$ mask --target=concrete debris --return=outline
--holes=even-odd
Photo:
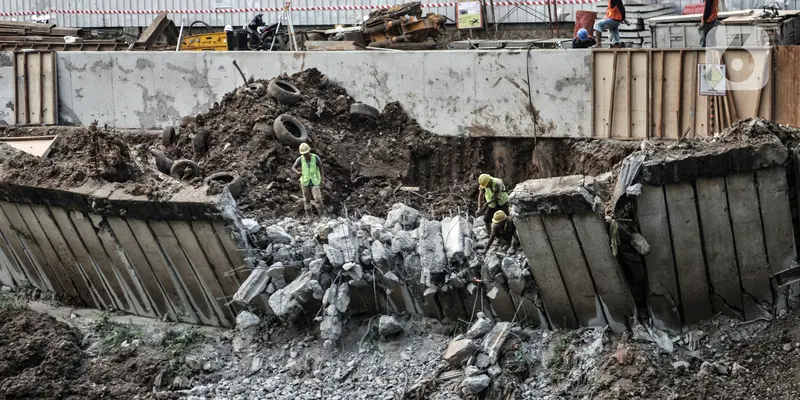
[[[501,269],[507,280],[508,286],[512,293],[519,294],[523,293],[527,285],[527,281],[530,276],[529,270],[525,268],[514,258],[510,257],[503,258],[501,265]]]
[[[331,305],[326,308],[325,314],[320,325],[320,337],[325,340],[336,341],[341,337],[342,331],[342,324],[339,316],[338,311],[334,305]]]
[[[245,330],[257,326],[261,321],[259,317],[247,311],[242,311],[237,315],[236,320],[236,330]]]
[[[452,218],[445,218],[441,223],[441,232],[443,237],[446,256],[448,260],[451,264],[463,264],[471,254],[471,235],[472,235],[469,223],[465,218],[460,215]]]
[[[489,360],[491,364],[495,364],[497,362],[501,349],[509,335],[512,326],[510,322],[499,322],[491,330],[484,339],[482,351],[489,356]]]
[[[277,225],[272,225],[265,228],[265,232],[267,236],[272,243],[287,244],[291,244],[294,238],[286,232],[281,226]]]
[[[251,272],[247,279],[243,282],[233,297],[233,301],[243,304],[250,304],[254,298],[265,291],[269,282],[270,278],[268,271],[263,268],[254,268]]]
[[[629,196],[635,197],[636,196],[640,196],[643,188],[641,183],[637,183],[626,187],[626,194]]]
[[[248,232],[252,234],[257,233],[260,229],[261,227],[259,223],[254,219],[244,218],[246,219],[241,219],[241,221],[244,227]]]
[[[262,358],[258,356],[255,356],[251,361],[249,370],[251,374],[252,374],[256,373],[262,369],[263,363]]]
[[[350,287],[348,283],[341,283],[338,288],[334,304],[337,310],[341,313],[345,313],[349,307],[350,301]]]
[[[396,229],[409,230],[416,229],[419,225],[420,215],[419,211],[404,204],[400,203],[395,203],[388,213],[385,228],[392,230]]]
[[[631,234],[631,241],[630,243],[636,252],[643,256],[649,254],[650,250],[650,246],[647,240],[639,232],[635,232]]]
[[[468,366],[464,368],[464,373],[466,377],[476,376],[477,375],[481,374],[482,370],[477,367],[473,366]]]
[[[386,315],[382,315],[379,320],[379,334],[383,336],[392,336],[401,333],[403,330],[403,328],[396,319],[395,317]]]
[[[391,243],[391,250],[392,254],[406,254],[412,252],[416,250],[417,246],[416,232],[400,231],[392,238]]]
[[[452,365],[457,366],[462,366],[478,349],[473,340],[468,339],[452,340],[446,350],[444,356],[445,360]]]
[[[382,271],[386,271],[390,268],[389,259],[389,255],[384,244],[378,240],[374,240],[371,245],[371,252],[372,260],[376,267]]]
[[[483,374],[472,376],[466,377],[462,382],[461,386],[464,393],[468,395],[474,395],[479,393],[486,389],[489,385],[491,381],[490,376]]]
[[[485,318],[479,317],[473,324],[465,334],[464,336],[469,339],[478,339],[483,338],[486,334],[490,332],[492,328],[492,322]]]
[[[325,252],[328,257],[330,263],[335,267],[340,267],[349,262],[354,262],[358,260],[358,241],[356,235],[356,231],[354,230],[350,221],[343,219],[339,219],[330,222],[328,226],[330,231],[327,235],[328,244],[324,246]]]
[[[475,366],[480,369],[482,370],[486,370],[488,368],[492,365],[488,356],[489,355],[487,355],[483,353],[479,353],[475,359]]]
[[[417,244],[417,252],[420,257],[420,266],[428,279],[424,282],[427,286],[431,287],[434,282],[439,282],[443,277],[444,269],[447,264],[443,240],[441,233],[441,224],[436,221],[423,221],[418,228],[420,240]]]
[[[690,364],[688,362],[684,361],[676,361],[671,364],[674,369],[679,371],[682,370],[687,370],[690,368]]]
[[[490,377],[494,379],[495,378],[502,374],[502,368],[498,365],[494,365],[490,367],[489,367],[487,371]]]

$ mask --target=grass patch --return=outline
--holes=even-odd
[[[551,365],[553,369],[558,369],[564,365],[566,352],[568,351],[570,344],[568,337],[564,336],[553,348],[553,352],[552,361]]]
[[[28,302],[26,298],[18,292],[4,291],[0,291],[0,309],[17,310],[24,309],[28,307]]]
[[[138,339],[142,339],[144,335],[142,328],[136,325],[122,324],[112,320],[108,313],[101,313],[100,317],[95,320],[92,326],[92,331],[96,336],[102,348],[107,349],[118,346],[127,341],[129,342]]]
[[[183,355],[194,345],[203,340],[203,334],[198,329],[191,327],[190,328],[177,330],[167,330],[163,341],[162,342],[162,346],[171,352],[175,355]]]

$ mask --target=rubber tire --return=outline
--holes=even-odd
[[[236,197],[243,192],[244,188],[243,181],[239,175],[233,173],[225,172],[219,172],[210,175],[204,179],[204,185],[209,186],[210,182],[219,178],[224,177],[231,177],[231,182],[227,183],[219,183],[224,187],[228,188],[232,196]]]
[[[166,156],[163,152],[156,150],[150,150],[151,154],[153,155],[155,159],[156,169],[161,172],[166,174],[170,174],[172,166],[174,165],[174,161]]]
[[[308,133],[304,124],[296,118],[288,114],[283,114],[276,118],[273,124],[273,129],[277,140],[285,145],[296,146],[309,141]],[[286,123],[291,123],[298,127],[301,136],[294,136],[284,125]]]
[[[194,162],[190,160],[186,159],[180,159],[182,160],[175,161],[170,170],[170,175],[174,178],[178,180],[182,180],[185,170],[188,166],[192,171],[192,175],[190,179],[200,176],[200,169],[198,165]]]
[[[172,143],[175,137],[175,128],[170,126],[170,127],[165,128],[162,133],[161,138],[162,145],[166,146],[164,147],[169,147]]]
[[[377,119],[381,113],[377,109],[371,106],[361,103],[353,103],[350,107],[350,114],[368,118],[373,119]]]
[[[330,80],[328,76],[324,74],[317,85],[318,90],[319,89],[323,89],[327,88],[330,82]]]
[[[290,105],[296,104],[300,100],[301,96],[300,90],[292,84],[282,80],[274,79],[268,83],[267,90],[268,94],[274,98],[280,103]],[[286,86],[292,89],[291,91],[283,88],[278,84]]]

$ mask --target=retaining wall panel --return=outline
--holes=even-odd
[[[229,301],[238,289],[241,283],[235,273],[232,271],[240,265],[232,265],[224,251],[210,224],[206,221],[194,221],[190,223],[196,239],[202,244],[202,249],[222,286],[227,291],[225,291]]]
[[[526,294],[524,297],[518,294],[512,293],[511,298],[516,306],[515,315],[515,321],[518,322],[524,326],[539,327],[541,326],[541,317],[538,309],[535,304],[532,294]],[[547,327],[545,324],[545,330]]]
[[[464,303],[460,291],[456,289],[451,289],[447,290],[439,290],[437,294],[438,300],[444,314],[445,318],[448,318],[454,321],[461,320],[468,320],[468,318]]]
[[[74,299],[80,298],[72,282],[62,264],[57,253],[51,244],[31,206],[22,204],[16,204],[21,216],[25,221],[33,236],[35,237],[41,251],[54,277],[50,279],[53,284],[58,286],[55,290],[68,296]]]
[[[489,303],[494,314],[499,319],[503,321],[512,321],[516,310],[516,306],[511,296],[504,283],[496,281],[488,287],[487,297],[489,298]]]
[[[15,237],[9,238],[6,233],[7,228],[11,226],[5,221],[4,215],[0,211],[0,251],[3,251],[9,261],[7,265],[9,269],[9,273],[17,285],[21,285],[23,283],[28,281],[22,266],[22,262],[12,246],[11,242],[12,238],[17,244],[19,240]],[[26,256],[25,254],[21,254],[21,256]]]
[[[10,263],[12,262],[3,246],[0,246],[0,284],[9,287],[13,288],[17,286],[12,274]],[[0,242],[4,241],[0,237]]]
[[[3,233],[12,242],[12,247],[17,254],[19,260],[21,260],[24,273],[28,280],[33,286],[42,290],[47,290],[49,285],[45,283],[40,272],[31,250],[31,246],[35,246],[31,236],[15,205],[11,203],[0,202],[0,208],[3,210],[0,213],[0,225],[3,225]]]

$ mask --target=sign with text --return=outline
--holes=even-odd
[[[483,23],[482,6],[480,1],[463,1],[459,0],[456,5],[457,21],[457,29],[474,29],[483,28]]]

